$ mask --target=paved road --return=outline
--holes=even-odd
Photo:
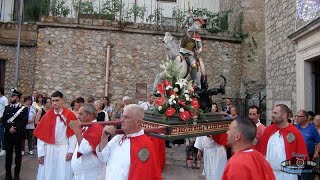
[[[163,178],[166,180],[201,180],[205,179],[201,174],[202,170],[198,169],[194,169],[186,168],[185,163],[185,148],[184,146],[180,146],[176,147],[174,146],[171,148],[167,148],[166,151],[166,158],[167,156],[166,162],[166,166],[163,173]],[[21,180],[35,180],[36,175],[38,166],[36,160],[36,155],[29,155],[27,152],[23,157],[22,164],[22,168],[21,172],[20,177]],[[5,176],[5,157],[3,156],[1,157],[0,158],[0,180],[3,180]]]

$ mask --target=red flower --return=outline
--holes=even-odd
[[[165,88],[164,84],[160,83],[157,85],[157,90],[158,90],[160,94],[165,94]]]
[[[162,106],[165,102],[166,101],[164,97],[160,97],[155,100],[155,104],[159,106]]]
[[[170,107],[168,108],[167,108],[165,112],[166,116],[171,117],[169,116],[173,116],[176,111],[174,108]]]
[[[199,109],[200,107],[200,105],[197,99],[196,98],[192,98],[191,106],[195,109]]]
[[[172,86],[171,82],[167,80],[163,80],[162,83],[165,87],[170,86]]]
[[[186,106],[186,104],[183,100],[179,99],[178,102],[178,103],[184,107]]]
[[[170,97],[172,95],[177,96],[176,91],[175,93],[172,89],[170,92]]]
[[[185,112],[179,112],[179,117],[180,115],[181,120],[186,121],[190,118],[189,112],[187,111],[183,111]]]

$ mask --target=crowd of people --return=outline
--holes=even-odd
[[[25,96],[21,105],[22,94],[15,89],[12,90],[9,100],[4,96],[4,89],[0,87],[0,115],[1,119],[0,134],[0,156],[6,156],[6,180],[19,180],[22,157],[25,152],[25,141],[27,141],[27,151],[30,155],[34,155],[34,148],[37,148],[37,153],[39,166],[37,174],[37,180],[44,180],[63,179],[67,180],[106,179],[162,179],[161,173],[165,163],[165,141],[146,136],[142,127],[144,111],[154,109],[154,97],[151,93],[146,101],[134,105],[132,98],[126,96],[112,108],[109,97],[104,97],[100,100],[90,97],[86,100],[82,97],[76,97],[71,103],[69,108],[65,107],[64,96],[59,90],[49,95],[45,93],[40,94],[34,90],[31,96]],[[226,134],[197,137],[193,147],[198,149],[197,157],[204,160],[203,174],[207,180],[234,179],[241,177],[245,179],[315,179],[315,173],[290,173],[283,170],[283,163],[289,161],[288,165],[297,164],[299,160],[308,161],[319,159],[320,145],[320,116],[304,110],[297,111],[295,117],[287,105],[279,104],[274,106],[272,112],[272,124],[267,127],[260,122],[261,109],[254,105],[248,108],[248,118],[238,117],[237,108],[232,105],[231,99],[227,98],[225,107],[220,111],[216,103],[212,103],[212,112],[218,112],[233,119]],[[82,127],[81,123],[104,121],[111,121],[113,120],[121,120],[121,127],[113,126],[102,126],[98,124]],[[10,171],[14,156],[15,162],[14,174]],[[125,133],[120,135],[116,133],[119,128]]]

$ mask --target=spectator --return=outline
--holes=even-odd
[[[37,111],[41,109],[43,107],[42,102],[43,98],[42,94],[38,94],[35,100],[36,101],[32,103],[32,107],[33,105],[35,107]]]
[[[111,119],[113,111],[113,107],[112,109],[110,102],[111,104],[109,97],[105,96],[104,98],[103,96],[103,111],[107,113],[108,115],[109,120]]]
[[[103,103],[99,100],[95,100],[93,104],[97,112],[97,121],[109,121],[108,115],[103,111],[102,110]]]
[[[238,112],[237,108],[233,106],[232,108],[231,106],[230,115],[229,116],[233,119],[237,118],[238,116]]]
[[[154,102],[155,98],[154,94],[149,94],[148,99],[148,100],[139,105],[146,111],[147,110],[153,110],[154,108]]]
[[[316,115],[314,119],[314,124],[318,131],[318,132],[320,136],[320,115]]]
[[[36,110],[34,106],[31,106],[32,102],[32,97],[30,96],[24,97],[25,107],[28,108],[28,123],[25,128],[25,132],[26,136],[25,137],[27,138],[29,154],[32,155],[34,155],[34,152],[32,151],[34,142],[34,139],[33,132],[35,128],[34,122],[36,114]],[[24,155],[25,143],[25,139],[23,139],[22,144],[22,155]]]
[[[226,101],[226,105],[222,110],[222,111],[225,116],[230,115],[231,115],[231,112],[232,102],[231,98],[227,98]]]
[[[219,112],[218,106],[217,103],[212,103],[212,107],[211,112]]]
[[[125,106],[123,102],[120,102],[116,104],[115,112],[114,117],[116,119],[120,119],[123,113],[123,110],[124,106]]]
[[[4,129],[2,119],[3,113],[5,109],[5,106],[9,105],[8,104],[8,100],[4,95],[4,88],[2,87],[0,87],[0,156],[4,156],[6,152],[4,146]]]
[[[128,96],[124,96],[123,99],[124,106],[126,106],[133,103],[132,98]]]

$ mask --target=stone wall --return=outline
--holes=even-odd
[[[266,66],[267,74],[266,78],[267,80],[267,113],[269,121],[271,118],[272,107],[278,103],[284,103],[290,106],[292,110],[296,110],[296,78],[296,69],[295,65],[296,63],[295,50],[296,48],[294,44],[287,36],[291,34],[295,31],[295,18],[296,16],[295,1],[286,0],[284,1],[268,0],[265,4],[265,14],[266,51],[266,60],[267,68]]]
[[[34,24],[23,24],[21,30],[21,39],[20,54],[18,74],[18,80],[17,85],[18,89],[24,96],[31,95],[35,79],[34,78],[34,72],[36,56],[36,52],[37,48],[35,47],[36,43],[37,35],[37,26]],[[0,23],[0,59],[5,61],[5,67],[6,65],[5,73],[4,86],[6,95],[10,95],[10,90],[14,85],[15,74],[16,66],[16,52],[17,36],[18,24],[10,22],[8,23]]]
[[[27,95],[31,95],[32,90],[35,79],[34,78],[34,72],[36,57],[36,47],[21,47],[20,50],[19,71],[18,69],[18,82],[17,86],[19,91],[25,96]],[[0,45],[0,59],[5,61],[6,68],[5,73],[5,93],[8,97],[10,93],[10,89],[14,86],[15,73],[16,63],[16,46]]]
[[[126,95],[135,97],[136,83],[147,83],[149,93],[151,91],[155,75],[161,71],[159,66],[161,61],[165,59],[162,43],[163,36],[161,35],[124,33],[126,32],[82,29],[72,28],[62,28],[46,27],[39,29],[38,40],[37,63],[35,74],[35,89],[51,92],[55,90],[60,90],[65,93],[68,102],[77,96],[101,98],[104,94],[105,84],[106,58],[106,47],[109,43],[112,47],[111,51],[110,74],[110,85],[111,101],[118,102]],[[210,87],[217,87],[223,80],[217,76],[221,74],[228,78],[227,94],[234,96],[237,94],[240,86],[241,70],[241,63],[240,54],[241,44],[212,39],[210,40],[204,40],[205,50],[201,56],[204,60],[207,70]]]

